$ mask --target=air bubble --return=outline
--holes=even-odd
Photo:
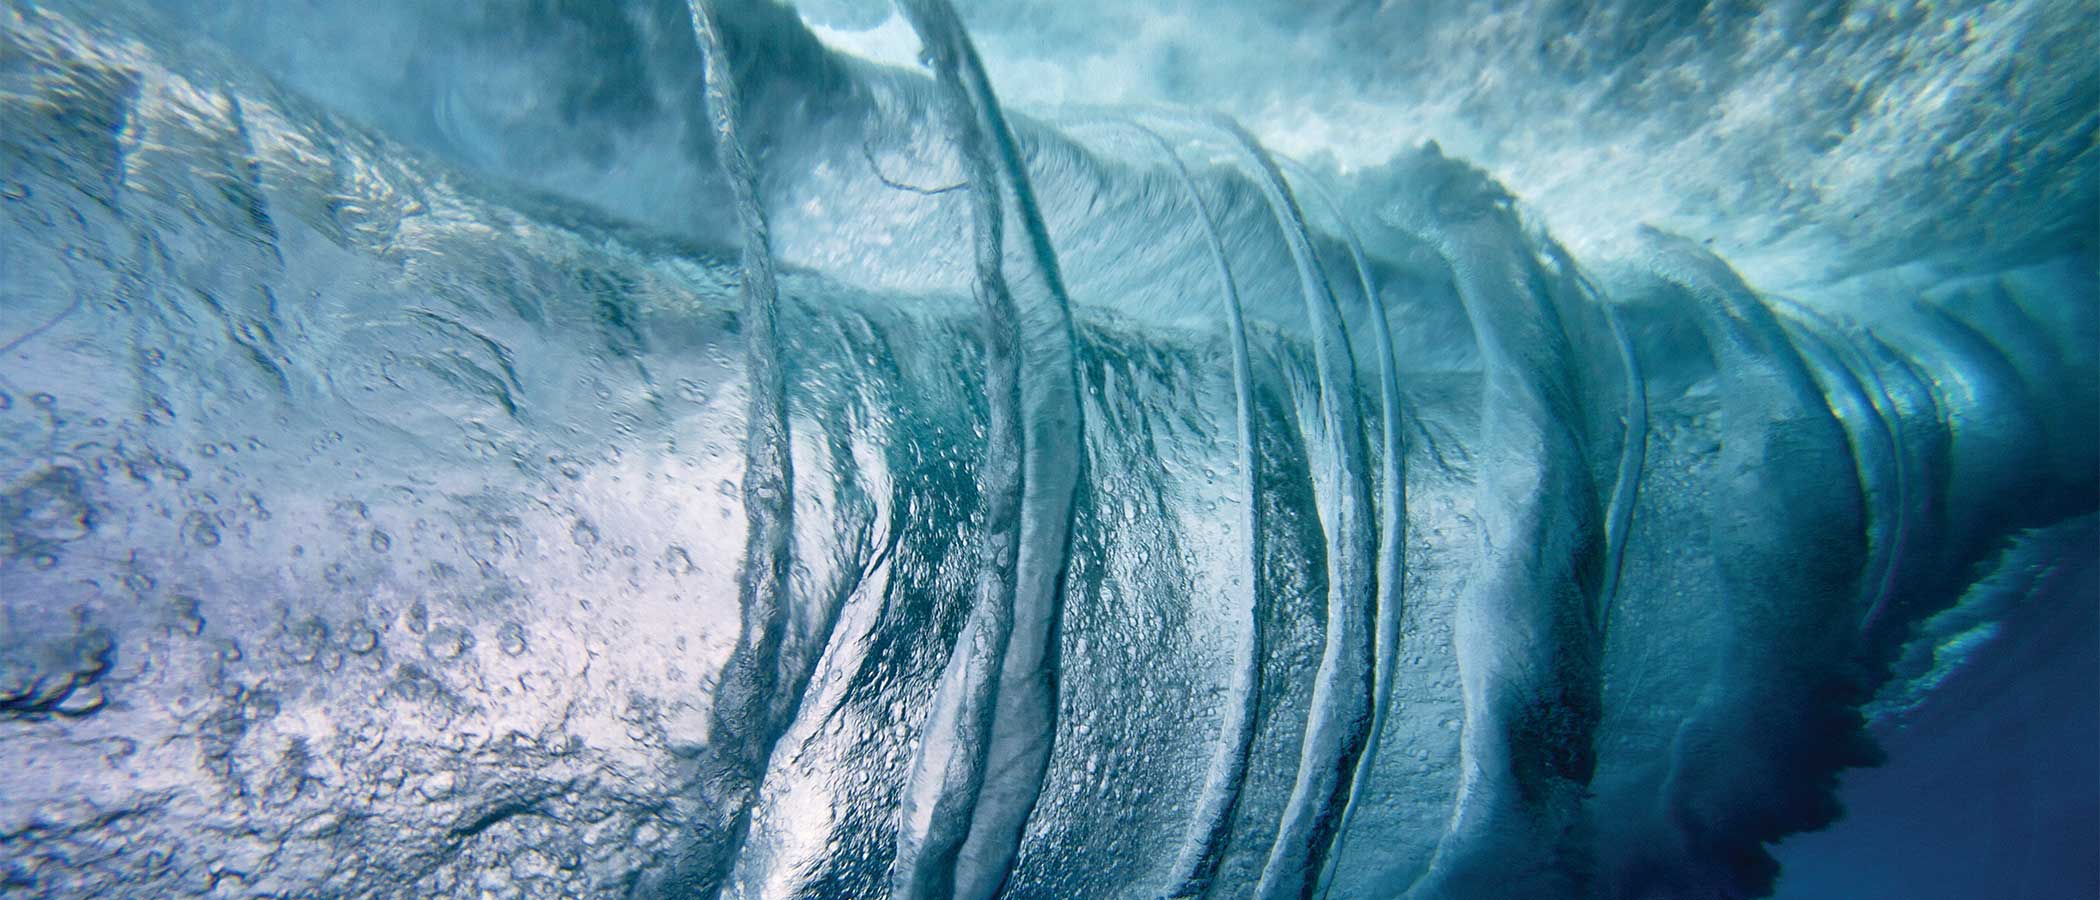
[[[457,658],[473,645],[471,635],[458,628],[451,626],[441,626],[431,630],[422,643],[425,651],[431,658],[441,660],[451,660]]]
[[[432,800],[441,800],[451,796],[456,786],[456,776],[450,772],[439,772],[428,777],[418,786],[417,791],[427,799]]]
[[[498,646],[504,654],[515,657],[524,653],[527,648],[526,637],[521,626],[514,622],[504,624],[498,631]]]
[[[192,513],[188,519],[187,532],[190,542],[200,547],[209,548],[216,547],[221,543],[222,537],[216,524],[210,516],[200,511]]]
[[[171,600],[171,606],[175,616],[177,628],[193,637],[201,635],[206,626],[206,621],[201,612],[201,604],[194,596],[178,595]]]
[[[288,654],[296,662],[304,664],[314,662],[326,646],[328,639],[328,630],[325,624],[316,619],[305,622],[295,628],[292,634]]]

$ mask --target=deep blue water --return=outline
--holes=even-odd
[[[2095,604],[2096,553],[2069,554],[2063,570],[2009,617],[1999,640],[1937,690],[1903,726],[1880,735],[1890,759],[1884,766],[1849,773],[1840,793],[1849,816],[1825,831],[1790,839],[1778,854],[1787,867],[1778,896],[1791,898],[2080,897],[2100,895],[2100,807],[2093,802],[2100,786],[2100,604]]]

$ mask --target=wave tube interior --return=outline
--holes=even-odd
[[[1912,3],[1203,2],[592,0],[0,0],[0,892],[19,897],[1618,898],[2095,896],[2100,764],[2100,518],[2100,11],[2091,0]]]

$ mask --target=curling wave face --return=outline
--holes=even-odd
[[[1951,663],[1942,632],[1993,612],[1962,597],[2001,558],[2026,569],[2093,527],[2100,302],[2087,215],[2053,205],[2018,253],[1873,250],[1811,268],[1852,275],[1783,297],[1758,291],[1700,242],[1647,231],[1585,267],[1498,183],[1435,146],[1395,148],[1319,173],[1280,157],[1233,120],[1141,106],[1016,114],[999,103],[1017,53],[983,57],[946,3],[908,2],[897,19],[820,3],[810,24],[770,2],[509,9],[398,2],[278,28],[269,6],[6,5],[0,48],[0,200],[7,257],[0,299],[0,885],[43,895],[1058,897],[1753,897],[1773,883],[1768,842],[1833,820],[1835,773],[1874,759],[1861,707],[1893,708]],[[924,55],[931,72],[847,56],[823,42]],[[2090,158],[2053,177],[2090,196]],[[374,34],[413,34],[387,58]]]

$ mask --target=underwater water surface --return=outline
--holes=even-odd
[[[2100,34],[2091,0],[1970,3],[1036,2],[0,0],[0,895],[33,897],[1522,898],[2083,898],[2100,887]]]

